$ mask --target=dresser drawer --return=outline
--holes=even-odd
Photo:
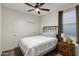
[[[66,56],[70,56],[75,55],[75,45],[73,44],[69,44],[65,42],[59,42],[58,45],[58,53]]]

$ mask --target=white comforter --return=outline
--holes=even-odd
[[[42,36],[31,36],[33,37],[29,37],[21,39],[19,45],[22,50],[25,54],[27,56],[33,56],[36,55],[34,56],[39,55],[44,52],[56,46],[57,42],[57,38],[50,37]]]

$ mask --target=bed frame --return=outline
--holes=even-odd
[[[53,32],[51,31],[55,32],[58,32],[58,26],[44,26],[42,31],[45,32]]]

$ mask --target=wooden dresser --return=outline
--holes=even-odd
[[[75,56],[75,45],[73,44],[68,44],[68,43],[63,41],[62,39],[60,42],[59,40],[58,47],[58,53],[65,56]]]

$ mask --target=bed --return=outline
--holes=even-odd
[[[50,33],[53,33],[51,32],[53,30],[53,31],[55,30],[56,31],[57,29],[56,29],[57,27],[54,26],[45,26],[45,27],[43,27],[43,32],[45,33],[43,35],[37,35],[37,36],[26,37],[26,38],[23,38],[20,40],[19,45],[20,48],[21,48],[21,51],[22,51],[23,55],[25,55],[25,56],[39,56],[39,55],[43,55],[54,49],[55,49],[56,46],[58,41],[56,37],[56,34],[53,34],[53,36],[49,36],[49,34],[48,33],[50,32]],[[50,28],[50,29],[49,29]],[[49,30],[50,30],[50,31]],[[49,32],[48,31],[49,31]]]

